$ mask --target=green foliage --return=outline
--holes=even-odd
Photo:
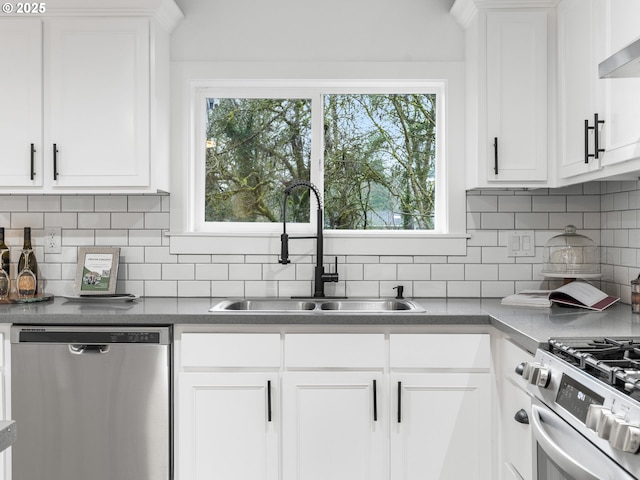
[[[280,221],[284,188],[294,179],[309,179],[311,101],[306,99],[247,99],[222,98],[209,100],[207,131],[207,145],[205,183],[205,220],[223,222],[271,222]],[[302,222],[309,221],[309,195],[297,194],[288,206],[288,220]]]
[[[324,185],[325,228],[334,229],[433,229],[434,200],[435,196],[436,96],[432,94],[352,95],[324,95]],[[207,221],[271,222],[280,221],[284,188],[295,179],[310,179],[311,100],[305,99],[224,99],[209,99],[207,136],[205,217]],[[309,191],[297,188],[287,206],[287,220],[309,222]]]

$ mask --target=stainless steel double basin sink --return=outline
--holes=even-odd
[[[261,312],[282,313],[286,312],[315,313],[326,312],[336,313],[340,312],[365,313],[411,312],[418,313],[426,311],[413,302],[405,299],[305,299],[263,298],[261,299],[230,299],[221,301],[210,308],[209,312]]]

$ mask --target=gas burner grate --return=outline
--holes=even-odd
[[[549,351],[556,356],[608,384],[640,401],[640,338],[620,338],[604,337],[596,339],[573,338],[553,339],[549,340]]]

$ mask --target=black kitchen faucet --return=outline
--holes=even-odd
[[[323,214],[321,197],[317,187],[309,181],[303,180],[297,180],[292,183],[284,190],[283,213],[283,232],[281,235],[281,257],[278,263],[285,264],[291,263],[289,259],[288,244],[289,239],[305,239],[316,238],[316,265],[314,271],[314,290],[313,297],[318,298],[325,297],[324,286],[325,282],[338,282],[337,263],[337,256],[335,260],[336,269],[335,273],[325,273],[323,263]],[[315,236],[302,236],[290,237],[286,232],[286,210],[287,200],[293,190],[298,187],[303,187],[307,188],[315,194],[317,205],[317,230]]]

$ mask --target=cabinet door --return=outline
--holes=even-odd
[[[547,180],[547,34],[547,17],[545,12],[488,12],[487,17],[487,135],[487,180],[491,182],[508,181],[520,181],[531,182]]]
[[[367,372],[285,372],[283,378],[283,480],[381,480],[385,478],[387,461],[386,446],[385,396],[382,374]]]
[[[42,58],[42,25],[39,19],[10,18],[0,20],[0,63],[2,70],[0,77],[0,150],[0,186],[41,186],[43,181],[41,144],[42,142],[42,74],[41,68]],[[33,148],[33,174],[31,165],[32,157]]]
[[[439,373],[417,374],[391,374],[391,478],[395,480],[414,480],[422,479],[457,480],[465,478],[491,480],[492,434],[490,391],[490,375],[485,373],[470,374],[460,373]]]
[[[516,420],[516,414],[520,413],[518,417],[524,412],[529,417],[531,413],[531,399],[527,392],[513,384],[510,380],[506,379],[502,399],[502,438],[504,453],[504,463],[503,470],[515,470],[523,480],[531,480],[533,475],[532,446],[532,434],[528,423]]]
[[[149,20],[128,18],[108,19],[78,19],[46,19],[44,28],[45,130],[45,145],[47,177],[54,187],[147,186],[149,181]]]
[[[640,157],[640,78],[613,78],[599,80],[604,87],[604,103],[602,116],[605,121],[603,127],[602,142],[606,151],[603,157],[603,166],[616,164]],[[640,16],[640,3],[636,0],[608,0],[605,4],[604,12],[601,16],[606,19],[604,36],[599,43],[606,48],[605,52],[599,56],[598,63],[622,48],[640,36],[640,26],[637,21]]]
[[[176,471],[178,480],[211,480],[215,479],[234,480],[278,480],[279,419],[277,377],[276,373],[224,373],[190,372],[180,374],[178,389],[178,413],[176,422],[178,437]]]
[[[603,49],[598,37],[601,20],[598,14],[602,0],[564,0],[558,7],[558,53],[559,93],[560,155],[558,174],[560,178],[567,178],[580,174],[600,169],[603,153],[599,151],[596,159],[595,150],[595,129],[585,128],[585,121],[590,126],[594,125],[596,112],[602,120],[604,112],[598,112],[598,104],[602,80],[598,80],[597,59]],[[600,124],[598,130],[602,141],[604,132]]]

